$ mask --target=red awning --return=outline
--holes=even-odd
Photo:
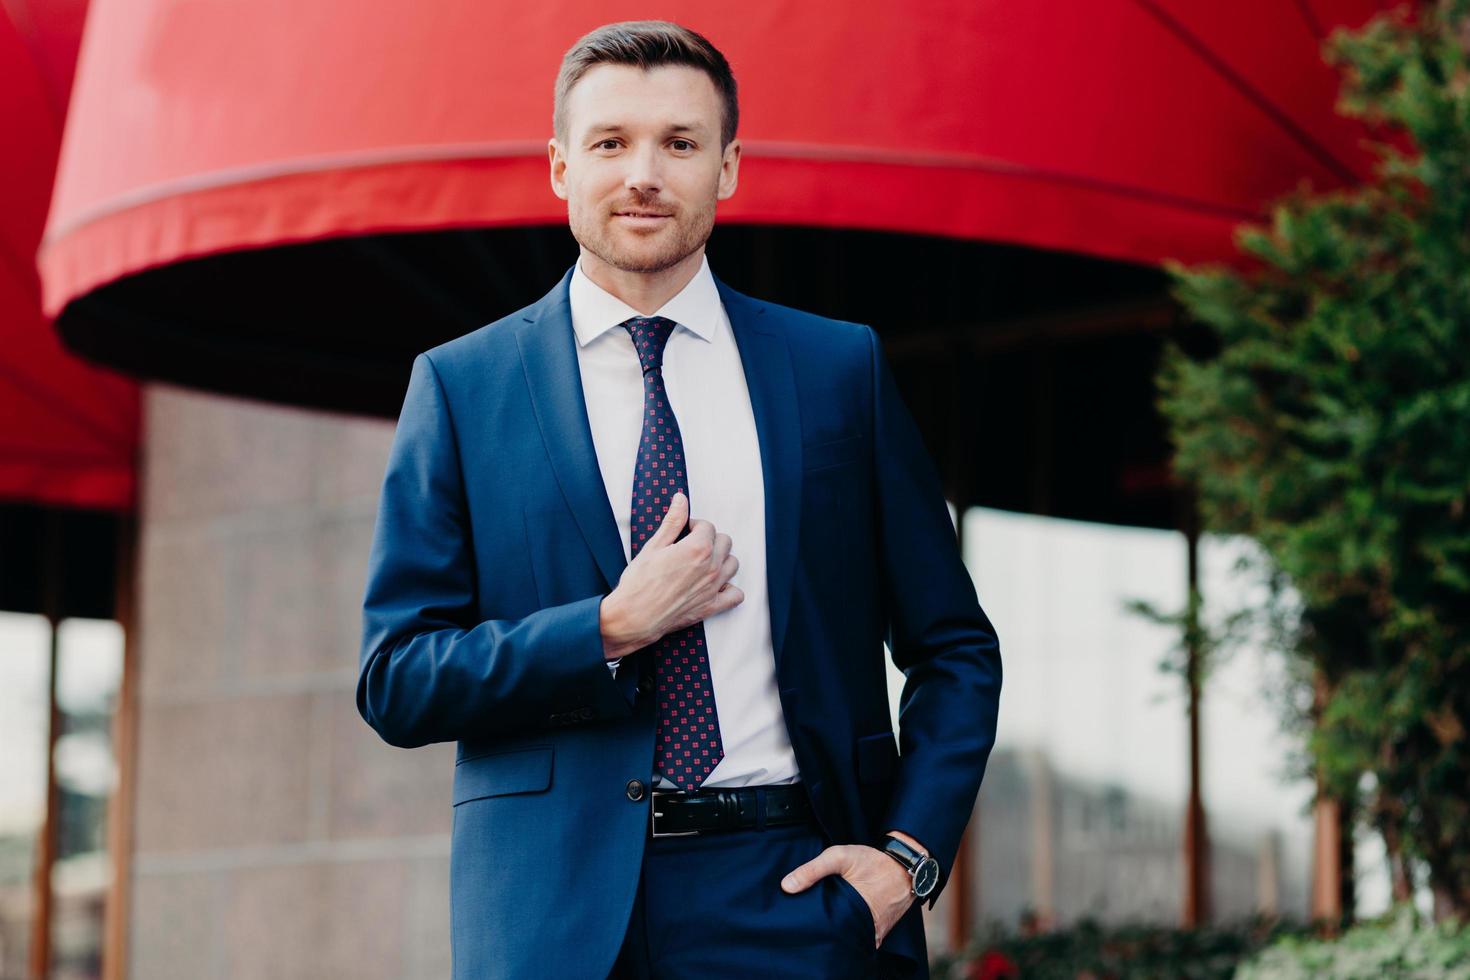
[[[10,379],[0,460],[0,494],[123,506],[131,500],[137,393],[129,384],[64,357],[53,339],[127,373],[253,397],[389,416],[398,408],[411,354],[534,299],[569,262],[564,204],[549,191],[546,157],[553,77],[565,48],[593,26],[634,16],[664,16],[703,31],[729,55],[740,82],[745,160],[739,192],[721,205],[715,243],[722,271],[748,277],[771,300],[934,329],[976,326],[975,282],[985,281],[984,316],[1021,312],[1038,282],[1066,284],[1050,300],[1086,306],[1108,290],[1123,298],[1160,259],[1238,261],[1231,238],[1239,222],[1263,218],[1265,203],[1304,181],[1322,190],[1359,181],[1371,173],[1364,128],[1334,113],[1339,77],[1320,60],[1321,40],[1333,25],[1359,26],[1388,0],[1245,0],[1231,5],[1168,0],[1094,0],[1044,5],[962,0],[858,5],[756,2],[736,8],[676,2],[653,10],[603,2],[475,3],[93,0],[42,247],[34,249],[60,118],[79,6],[32,0],[28,23],[0,20],[8,132],[21,135],[23,152],[7,154],[7,323],[19,337],[0,357],[0,376]],[[936,285],[914,299],[886,286],[905,270]],[[25,261],[39,262],[48,330]],[[1026,256],[1037,259],[1024,277],[1005,278]]]
[[[84,0],[0,4],[0,129],[6,148],[0,159],[0,331],[0,500],[124,510],[133,508],[135,495],[134,460],[139,428],[139,392],[134,381],[83,362],[63,350],[41,307],[41,286],[33,258],[42,235],[86,5]]]
[[[746,160],[738,193],[721,206],[720,221],[903,231],[1012,243],[1147,263],[1231,258],[1233,226],[1262,215],[1262,203],[1305,180],[1322,189],[1358,181],[1370,172],[1360,127],[1333,114],[1338,78],[1319,59],[1321,37],[1334,24],[1358,25],[1385,4],[1368,0],[1248,0],[1227,4],[1172,0],[1092,0],[1045,4],[974,0],[865,4],[784,3],[635,5],[567,0],[539,4],[260,0],[244,3],[96,0],[40,262],[48,313],[102,284],[144,269],[197,256],[376,231],[564,223],[564,204],[549,192],[545,151],[558,58],[577,36],[606,21],[660,15],[702,31],[728,54],[740,82]]]

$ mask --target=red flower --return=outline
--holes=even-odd
[[[1000,952],[989,950],[971,963],[967,975],[968,980],[1019,980],[1020,974],[1018,967],[1010,959]]]

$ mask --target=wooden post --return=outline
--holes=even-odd
[[[1339,885],[1342,876],[1340,807],[1337,800],[1324,796],[1319,779],[1318,793],[1314,808],[1314,842],[1311,899],[1311,918],[1322,922],[1329,931],[1334,931],[1342,918],[1341,890]]]
[[[1319,775],[1314,810],[1314,839],[1310,915],[1313,920],[1319,922],[1326,934],[1335,935],[1341,925],[1350,919],[1354,910],[1352,816],[1349,808],[1328,794]],[[1315,712],[1321,712],[1330,693],[1328,680],[1319,670],[1314,680]]]
[[[102,980],[124,980],[127,974],[132,840],[136,770],[138,647],[135,626],[135,599],[137,518],[129,513],[119,520],[117,531],[116,597],[114,615],[123,632],[123,661],[116,710],[112,723],[113,753],[119,776],[107,808],[107,845],[112,874],[105,901],[102,964]]]
[[[1210,916],[1209,901],[1209,844],[1205,810],[1202,802],[1200,712],[1201,708],[1200,655],[1195,629],[1188,631],[1187,663],[1186,667],[1188,690],[1189,785],[1183,842],[1185,873],[1182,925],[1187,928],[1196,928],[1208,921]],[[1185,505],[1185,529],[1187,545],[1188,595],[1192,598],[1198,588],[1198,543],[1199,529],[1196,505],[1191,490]]]
[[[1056,923],[1056,806],[1055,777],[1046,751],[1036,750],[1026,754],[1028,782],[1030,792],[1031,831],[1030,835],[1031,863],[1030,882],[1033,916],[1028,927],[1023,916],[1023,928],[1028,934],[1050,931]]]
[[[57,700],[57,682],[59,658],[58,629],[61,617],[61,549],[60,516],[50,507],[41,510],[42,529],[41,578],[41,604],[49,629],[48,728],[46,756],[45,810],[37,844],[33,881],[34,907],[29,955],[29,967],[32,980],[48,980],[51,966],[51,923],[54,904],[51,879],[56,853],[59,801],[55,768],[55,746],[60,735],[61,721]]]

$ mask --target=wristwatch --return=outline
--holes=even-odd
[[[937,860],[915,849],[897,837],[886,834],[880,843],[880,849],[900,863],[910,873],[912,894],[920,899],[926,898],[932,892],[938,881],[939,875],[939,866]]]

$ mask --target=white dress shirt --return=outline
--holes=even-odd
[[[717,533],[729,534],[739,567],[731,582],[745,593],[743,602],[703,621],[724,756],[701,785],[734,787],[795,782],[799,771],[786,729],[777,690],[767,594],[763,471],[754,419],[739,351],[705,255],[696,274],[685,287],[653,314],[676,322],[664,352],[662,370],[668,403],[677,420],[685,453],[690,519],[709,519]],[[600,470],[627,560],[631,561],[630,525],[635,462],[642,431],[644,392],[641,363],[623,321],[642,315],[584,275],[579,258],[569,285],[569,301],[583,391]],[[660,776],[661,788],[675,784]]]

